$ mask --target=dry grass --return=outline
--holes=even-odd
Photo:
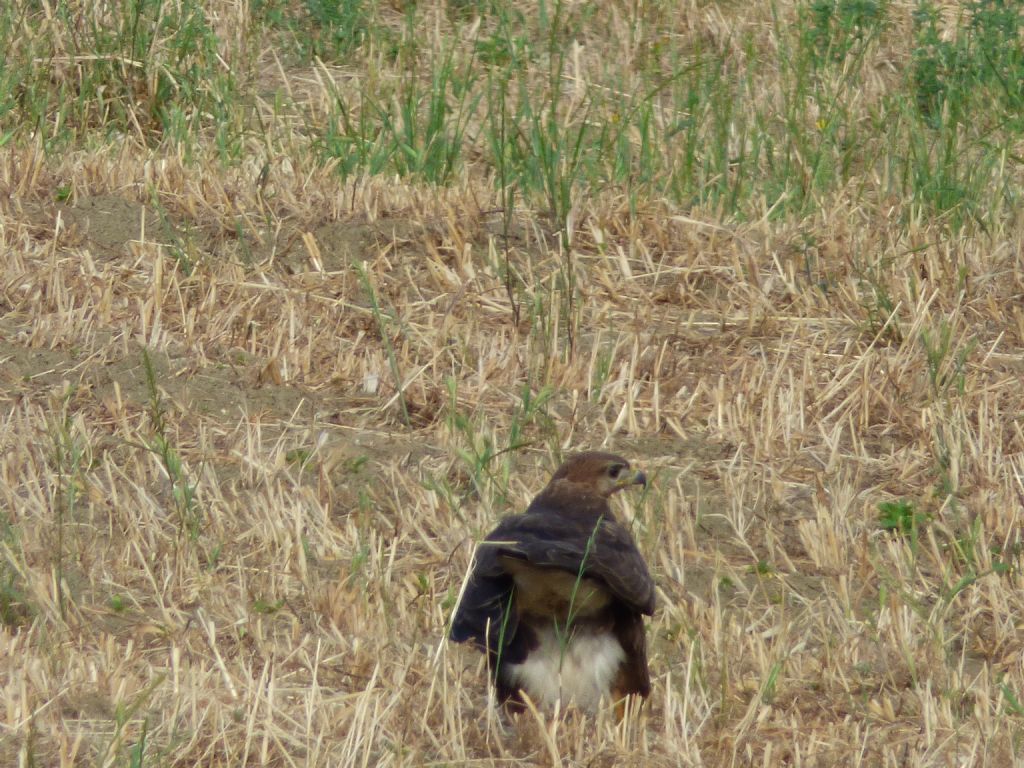
[[[685,207],[652,197],[635,202],[613,185],[573,203],[571,253],[540,208],[520,204],[506,229],[489,171],[472,164],[443,188],[382,176],[343,180],[311,154],[290,114],[257,100],[272,133],[297,151],[264,159],[263,137],[227,166],[211,150],[151,149],[131,135],[113,145],[47,152],[31,140],[0,147],[0,406],[0,683],[0,762],[6,765],[1011,765],[1021,752],[1024,676],[1018,615],[1024,615],[1019,559],[1024,498],[1024,225],[1010,209],[983,226],[955,227],[890,198],[871,175],[816,195],[810,214],[731,216],[712,205]],[[490,705],[479,655],[443,641],[474,542],[503,514],[523,508],[566,450],[614,448],[655,477],[648,495],[620,501],[654,570],[661,604],[649,628],[654,691],[645,712],[617,727],[612,716],[527,717],[510,725]],[[333,88],[360,86],[326,67],[292,71],[265,52],[264,82],[287,86],[299,112],[326,109]],[[726,47],[732,10],[692,8],[671,34]],[[890,38],[877,49],[866,104],[887,88],[885,63],[901,57]],[[757,42],[772,45],[766,19],[745,19]],[[775,99],[770,71],[759,71],[763,99]],[[888,503],[897,530],[881,526],[879,505]]]

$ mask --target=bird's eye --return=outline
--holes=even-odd
[[[618,477],[624,466],[617,464],[611,466],[609,470],[610,476],[614,479]]]

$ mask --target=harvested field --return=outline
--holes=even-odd
[[[553,5],[192,0],[44,3],[16,0],[0,17],[8,63],[0,73],[0,764],[24,766],[531,766],[1010,766],[1024,753],[1024,580],[1020,571],[1024,506],[1024,114],[1022,20],[1012,4],[875,2]],[[612,449],[648,472],[650,489],[615,501],[653,569],[660,604],[647,629],[654,690],[644,710],[617,724],[612,713],[506,718],[490,702],[481,655],[443,640],[476,543],[502,515],[522,510],[564,456],[578,449]]]

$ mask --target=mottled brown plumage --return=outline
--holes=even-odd
[[[651,690],[642,615],[652,615],[655,605],[654,583],[629,530],[617,520],[608,502],[610,495],[626,487],[646,484],[646,477],[618,455],[588,451],[568,458],[524,513],[504,518],[481,544],[451,627],[451,640],[471,643],[486,652],[499,700],[514,707],[522,702],[522,691],[539,703],[553,704],[556,699],[594,710],[600,698],[618,702],[630,695],[647,696]]]

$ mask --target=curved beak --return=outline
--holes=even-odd
[[[645,473],[639,470],[632,469],[621,474],[617,479],[616,485],[619,489],[634,485],[638,485],[646,487],[648,483]]]

